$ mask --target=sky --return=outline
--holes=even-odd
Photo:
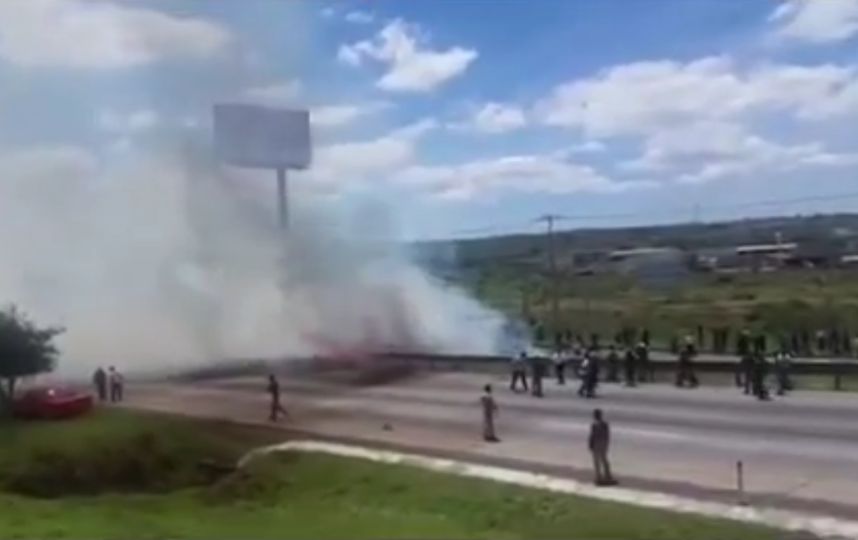
[[[112,168],[190,140],[210,141],[212,104],[226,101],[310,109],[314,152],[311,169],[291,174],[293,197],[322,201],[330,208],[382,208],[398,238],[411,239],[537,231],[541,214],[563,215],[562,227],[615,226],[853,210],[858,204],[858,0],[390,0],[386,1],[262,0],[3,0],[0,4],[0,182],[11,177],[80,178],[109,183]],[[261,171],[248,178],[248,188],[273,197],[273,185]]]

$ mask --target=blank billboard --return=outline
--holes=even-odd
[[[305,169],[311,164],[311,152],[309,111],[280,109],[248,104],[216,104],[214,108],[214,131],[215,147],[218,157],[229,164],[247,167]]]

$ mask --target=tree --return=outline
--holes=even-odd
[[[17,379],[50,371],[55,367],[58,351],[53,342],[53,338],[62,332],[60,328],[40,328],[14,306],[0,311],[0,406],[13,400]]]

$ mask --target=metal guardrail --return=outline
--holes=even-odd
[[[510,358],[505,356],[491,355],[449,355],[418,353],[386,353],[379,356],[390,360],[421,365],[431,370],[507,372],[510,368]],[[816,375],[832,377],[832,386],[834,390],[843,390],[843,378],[850,376],[858,376],[858,359],[800,358],[791,360],[791,375],[796,376]],[[697,357],[694,361],[695,370],[701,373],[712,373],[730,375],[735,373],[739,361],[738,357],[708,355],[704,354]],[[675,372],[678,363],[675,355],[654,350],[651,359],[651,368],[656,374],[661,373]],[[548,357],[536,356],[541,360],[548,361]]]
[[[373,362],[373,358],[390,361],[392,368],[407,366],[435,371],[457,371],[489,373],[508,373],[510,369],[510,357],[497,355],[472,355],[399,352],[388,352],[374,355],[370,358],[343,360],[333,360],[330,365],[350,369],[363,370],[371,372],[380,365]],[[307,372],[318,371],[320,359],[324,367],[325,359],[313,358],[270,359],[246,358],[226,360],[220,363],[174,375],[174,380],[189,381],[217,378],[258,375],[268,373],[275,364],[280,371]],[[831,377],[833,390],[844,390],[844,378],[853,377],[858,381],[858,359],[816,358],[796,358],[791,361],[791,376],[814,376]],[[703,353],[694,360],[695,371],[702,374],[717,374],[733,376],[737,369],[738,357]],[[677,368],[677,356],[663,351],[652,351],[650,368],[657,375],[674,374]],[[544,361],[549,361],[546,356],[536,356]]]

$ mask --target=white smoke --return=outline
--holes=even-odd
[[[210,163],[201,152],[151,150],[110,164],[74,147],[7,152],[0,156],[0,301],[17,304],[41,324],[63,325],[67,332],[60,338],[62,374],[84,374],[101,365],[115,365],[129,372],[173,370],[231,358],[274,358],[359,349],[390,349],[474,353],[493,353],[502,327],[503,319],[459,292],[441,285],[408,261],[379,221],[366,218],[378,212],[358,212],[355,220],[327,205],[315,205],[297,192],[292,200],[293,224],[285,240],[275,224],[273,205],[264,203],[242,175]]]

